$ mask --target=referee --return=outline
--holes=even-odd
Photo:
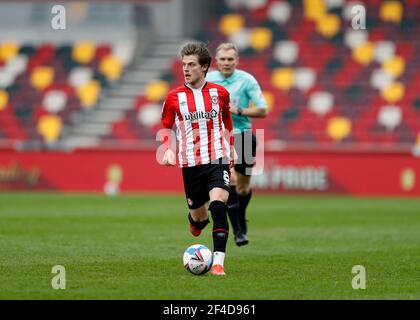
[[[250,187],[251,179],[251,168],[255,165],[256,143],[256,138],[252,131],[251,118],[261,118],[266,116],[267,112],[267,104],[257,81],[252,75],[242,70],[236,69],[239,61],[238,49],[236,45],[232,43],[221,43],[216,50],[216,61],[218,70],[209,72],[206,78],[208,81],[222,85],[229,91],[231,100],[231,112],[234,129],[235,143],[235,148],[239,158],[232,171],[231,180],[231,186],[228,203],[228,213],[234,233],[234,237],[235,243],[239,246],[248,244],[247,230],[246,209],[250,200],[252,195],[252,191]],[[249,107],[252,100],[254,107]]]

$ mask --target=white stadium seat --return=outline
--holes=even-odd
[[[380,63],[382,63],[388,60],[394,56],[396,51],[396,48],[394,43],[390,41],[379,41],[375,43],[375,45],[374,60]]]
[[[161,104],[155,103],[145,104],[142,108],[139,109],[137,116],[137,118],[140,124],[149,127],[147,126],[152,126],[157,124],[160,123],[161,119],[161,114],[162,108]]]
[[[311,88],[314,84],[316,80],[316,75],[313,69],[309,68],[298,68],[295,70],[294,79],[294,87],[295,87],[303,91],[305,91]]]
[[[402,118],[402,111],[400,107],[392,105],[386,105],[381,108],[378,113],[378,118],[377,116],[378,123],[384,126],[390,131],[394,130],[401,122]]]
[[[288,22],[290,18],[292,12],[292,8],[290,4],[286,2],[272,2],[268,8],[267,14],[268,18],[269,19],[280,24],[284,24]]]
[[[86,84],[87,83],[92,79],[93,75],[91,68],[87,67],[77,67],[73,69],[72,69],[69,75],[69,79],[68,80],[71,85],[76,88]]]
[[[297,60],[299,53],[299,47],[295,42],[291,41],[280,41],[275,44],[275,45],[273,54],[276,60],[286,65],[288,65],[292,64]]]
[[[43,99],[43,107],[50,113],[57,113],[61,111],[65,108],[67,100],[67,96],[65,92],[58,90],[51,90],[46,93]]]
[[[321,91],[319,92],[312,93],[310,97],[309,96],[308,106],[310,110],[319,115],[322,116],[329,112],[333,107],[334,99],[332,94],[328,92]]]

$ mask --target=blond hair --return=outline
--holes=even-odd
[[[233,43],[225,42],[227,43],[221,43],[216,49],[216,55],[221,50],[226,50],[224,51],[230,50],[234,50],[237,57],[239,56],[239,51],[237,45]]]

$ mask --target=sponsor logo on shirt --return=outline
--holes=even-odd
[[[207,112],[202,111],[190,112],[188,114],[184,114],[183,117],[185,121],[189,120],[192,121],[200,119],[210,119],[218,117],[216,116],[218,115],[216,110],[212,109],[211,111]]]

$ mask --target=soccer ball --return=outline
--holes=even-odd
[[[187,248],[183,256],[183,262],[185,269],[195,275],[202,275],[209,271],[213,263],[213,256],[211,251],[205,246],[200,244],[196,244]]]

